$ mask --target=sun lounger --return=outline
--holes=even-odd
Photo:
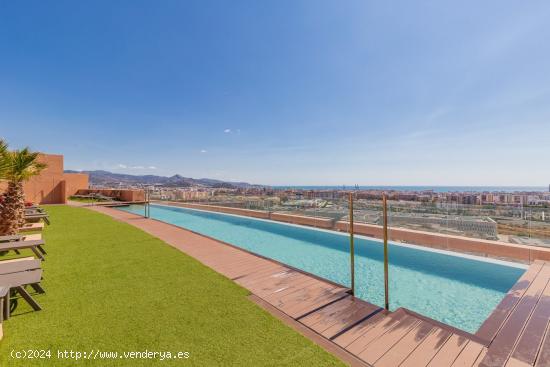
[[[26,223],[23,227],[19,228],[19,232],[27,232],[42,231],[44,227],[44,223],[40,222],[36,222],[38,223]]]
[[[37,222],[41,219],[43,219],[45,223],[49,225],[50,224],[49,217],[47,213],[31,212],[32,213],[25,212],[25,218],[27,222]]]
[[[33,206],[25,206],[25,210],[30,210],[28,211],[32,210],[40,212],[45,212],[45,211],[42,207],[35,205],[31,205]]]
[[[40,209],[32,209],[26,208],[24,209],[25,215],[31,215],[44,214],[48,215],[47,214],[44,210]]]
[[[46,243],[42,240],[13,240],[11,241],[0,242],[0,252],[5,251],[14,251],[18,252],[19,250],[26,249],[30,249],[39,259],[43,261],[45,260],[44,256],[46,253],[43,247]]]
[[[23,299],[36,311],[41,310],[41,306],[34,300],[24,287],[30,285],[37,293],[45,293],[40,284],[39,284],[42,278],[42,270],[40,266],[40,261],[31,257],[0,261],[0,288],[9,288],[20,294]],[[4,308],[3,313],[5,318],[9,317],[9,291],[4,298]]]
[[[0,243],[7,242],[18,241],[22,239],[23,235],[18,234],[16,235],[8,235],[0,236]]]
[[[16,235],[12,235],[0,236],[0,245],[8,242],[12,243],[14,242],[21,243],[21,241],[42,241],[42,234],[18,234]],[[36,247],[43,255],[47,254],[44,248],[45,243],[37,244]],[[14,249],[14,251],[19,254],[19,249]]]
[[[18,233],[20,234],[12,235],[8,235],[0,236],[0,243],[4,242],[23,241],[29,241],[42,240],[42,234],[38,233],[32,234]]]

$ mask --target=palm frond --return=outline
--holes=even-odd
[[[11,181],[21,182],[29,179],[37,175],[48,166],[42,162],[38,162],[39,152],[31,152],[29,148],[23,148],[25,149],[8,152],[7,155],[11,165],[8,169],[7,179]]]
[[[0,180],[3,180],[7,178],[8,171],[11,166],[11,162],[7,156],[8,150],[8,146],[6,142],[2,139],[0,139]]]

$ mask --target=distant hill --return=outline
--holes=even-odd
[[[91,185],[118,186],[118,184],[131,185],[159,185],[167,187],[182,187],[199,186],[215,188],[236,188],[261,187],[261,185],[255,185],[244,182],[231,182],[213,179],[204,178],[198,179],[190,178],[179,175],[169,176],[171,177],[152,175],[135,175],[115,173],[102,170],[86,171],[65,170],[66,173],[88,173]]]

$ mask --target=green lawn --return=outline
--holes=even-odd
[[[0,342],[0,366],[65,366],[84,365],[107,366],[193,365],[198,366],[284,366],[289,365],[312,366],[335,366],[343,363],[291,329],[247,299],[247,291],[197,261],[140,230],[87,209],[64,206],[46,207],[53,224],[45,229],[47,259],[43,264],[45,294],[35,296],[44,309],[38,312],[30,312],[25,302],[20,302],[14,316],[4,323],[4,340]],[[135,351],[172,352],[189,352],[189,358],[182,360],[120,359],[84,360],[58,359],[58,350],[88,352],[97,350],[121,353]],[[10,357],[12,350],[20,350],[51,350],[51,360],[15,359]]]

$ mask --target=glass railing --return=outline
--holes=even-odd
[[[545,207],[544,204],[530,205],[518,203],[476,205],[472,204],[459,204],[455,202],[431,202],[396,200],[388,200],[388,221],[390,229],[394,231],[392,237],[399,240],[399,232],[406,238],[411,238],[411,233],[434,233],[442,236],[441,241],[450,236],[464,237],[482,240],[499,241],[522,245],[550,247],[550,207]],[[349,206],[348,191],[305,191],[249,190],[202,189],[194,190],[164,189],[150,192],[150,200],[170,201],[185,204],[196,204],[238,209],[253,210],[263,212],[277,220],[287,221],[345,231],[349,220]],[[381,199],[356,191],[354,191],[354,221],[357,225],[356,233],[380,238],[380,227],[383,223]],[[293,217],[304,217],[312,220],[297,219]]]

